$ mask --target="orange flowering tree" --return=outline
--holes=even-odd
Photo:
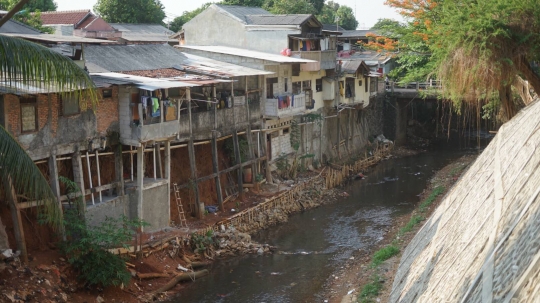
[[[425,61],[424,76],[433,75],[444,82],[444,96],[453,100],[476,102],[481,99],[487,100],[494,96],[500,99],[503,110],[507,117],[512,117],[517,111],[516,102],[512,95],[512,86],[522,77],[536,92],[540,92],[540,77],[534,62],[540,61],[540,7],[537,0],[386,0],[386,4],[397,9],[405,18],[407,22],[399,30],[399,44],[400,56],[417,53],[423,56],[427,61],[420,58],[419,61]],[[415,65],[413,69],[408,70],[402,67],[403,77],[414,74],[418,77],[422,74]]]

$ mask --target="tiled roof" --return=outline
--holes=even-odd
[[[215,6],[224,11],[235,17],[241,21],[247,24],[248,23],[246,17],[249,15],[271,15],[271,13],[261,8],[257,7],[252,7],[238,6],[230,5],[214,4]]]
[[[41,14],[41,20],[44,25],[61,24],[72,24],[74,25],[82,21],[87,15],[91,13],[89,9],[84,10],[65,11],[43,12]]]
[[[250,15],[246,16],[247,24],[252,25],[300,25],[307,21],[313,15],[305,14],[292,14],[290,15]]]

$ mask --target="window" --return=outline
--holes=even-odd
[[[323,82],[322,84],[323,79],[322,78],[320,79],[316,79],[316,91],[318,92],[322,92],[323,90]]]
[[[267,98],[274,98],[274,93],[277,93],[277,91],[274,92],[274,84],[277,84],[278,82],[278,78],[267,78],[266,80],[266,84]]]
[[[79,102],[79,97],[77,94],[73,93],[68,95],[62,96],[62,109],[63,115],[74,115],[80,113]]]
[[[376,92],[377,92],[378,78],[372,77],[370,80],[370,91],[371,93]]]
[[[345,97],[348,98],[353,98],[355,97],[355,93],[354,78],[346,78],[345,91]]]
[[[295,96],[296,95],[300,94],[301,90],[301,82],[299,81],[295,82],[293,82],[292,85],[292,92]]]
[[[307,81],[302,81],[302,85],[304,91],[305,90],[311,89],[311,80],[305,80]]]
[[[21,117],[21,132],[30,132],[37,131],[38,127],[37,106],[35,98],[26,98],[20,99]]]
[[[313,92],[311,89],[303,91],[305,92],[305,103],[306,109],[313,109],[315,105],[315,101],[313,98]]]
[[[102,89],[102,97],[104,98],[108,98],[112,97],[112,89]]]

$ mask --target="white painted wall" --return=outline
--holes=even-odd
[[[321,79],[326,76],[326,71],[324,70],[313,72],[300,72],[299,76],[292,77],[292,82],[311,80],[311,85],[313,93],[313,98],[315,101],[315,105],[313,109],[306,111],[311,112],[316,111],[324,106],[323,98],[323,94],[324,90],[319,92],[316,91],[316,80]],[[306,102],[307,104],[307,99]]]
[[[185,45],[197,45],[201,46],[216,45],[247,49],[270,53],[277,54],[283,49],[288,47],[288,35],[293,34],[300,34],[302,30],[294,26],[286,28],[280,27],[276,27],[268,28],[248,26],[227,14],[223,12],[216,6],[211,6],[182,26],[185,32]]]

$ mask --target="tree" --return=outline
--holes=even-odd
[[[340,6],[336,13],[336,17],[337,16],[339,21],[338,22],[341,27],[347,30],[354,30],[358,27],[358,22],[355,17],[352,8],[347,6]]]
[[[315,9],[312,3],[307,0],[275,0],[266,2],[264,8],[274,14],[315,14]]]
[[[99,14],[105,21],[112,23],[130,23],[153,24],[162,24],[165,17],[164,7],[160,0],[99,0],[94,7],[95,12]]]
[[[42,11],[55,11],[57,7],[55,2],[51,0],[31,0],[25,5],[24,5],[22,10],[15,14],[13,18],[18,21],[28,25],[46,33],[52,33],[55,31],[49,27],[43,26],[40,15]],[[11,0],[0,0],[0,9],[11,10],[17,3],[17,1]]]
[[[444,84],[444,96],[456,102],[464,101],[475,104],[480,100],[489,100],[494,93],[500,98],[503,111],[508,119],[518,111],[513,100],[511,86],[522,77],[529,82],[536,92],[540,93],[540,76],[530,63],[540,60],[540,24],[540,8],[535,0],[479,0],[475,1],[453,0],[387,0],[387,4],[399,9],[403,15],[410,18],[409,31],[414,35],[421,38],[431,53],[430,62],[439,78]]]
[[[355,17],[352,8],[342,5],[344,6],[339,5],[337,2],[329,1],[323,7],[320,14],[316,17],[321,23],[326,24],[335,24],[337,18],[337,23],[342,27],[347,30],[353,30],[357,28],[358,22]]]
[[[169,29],[174,32],[176,32],[180,31],[183,25],[192,19],[203,11],[211,5],[212,3],[209,2],[204,4],[200,7],[192,11],[184,11],[182,15],[173,19],[173,20],[169,25]]]
[[[40,12],[49,11],[56,11],[58,5],[52,0],[30,0],[27,4],[23,6],[22,10],[30,12],[42,11]],[[0,0],[0,9],[9,10],[13,7],[19,2],[15,0]]]
[[[72,60],[45,47],[28,41],[3,35],[0,35],[0,74],[4,82],[10,89],[17,90],[16,82],[46,89],[56,88],[62,91],[77,91],[80,95],[82,100],[89,100],[94,106],[97,102],[96,94],[93,83],[86,72],[75,64]],[[56,229],[60,229],[62,225],[62,212],[47,181],[33,161],[12,135],[0,125],[0,186],[4,186],[4,192],[20,194],[32,200],[41,201],[45,222]],[[20,0],[0,21],[0,27],[25,5],[29,0]],[[24,243],[17,243],[23,254],[23,261],[26,253]],[[7,239],[3,238],[6,234],[4,230],[0,235],[0,243],[7,243]],[[9,201],[11,207],[15,207],[16,196]],[[0,221],[0,228],[4,228]],[[1,250],[7,247],[0,247]]]

